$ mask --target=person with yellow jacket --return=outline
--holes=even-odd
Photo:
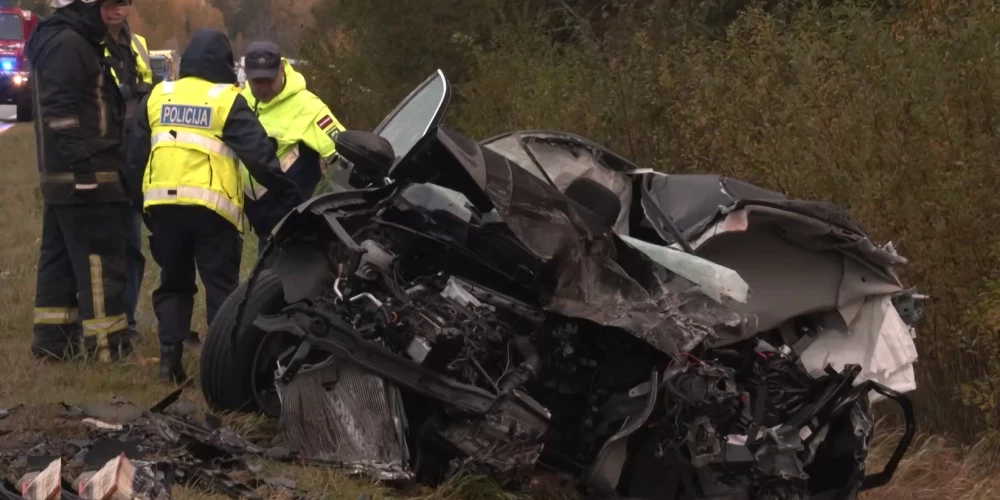
[[[178,382],[187,379],[182,366],[183,342],[189,338],[194,299],[196,269],[205,287],[208,325],[212,323],[221,304],[238,285],[243,229],[243,192],[241,188],[240,162],[290,210],[302,199],[294,183],[282,175],[275,151],[264,129],[236,85],[232,47],[224,32],[201,28],[194,33],[181,59],[179,80],[159,83],[140,103],[127,150],[126,183],[134,204],[148,215],[151,254],[161,270],[159,287],[152,293],[153,307],[158,323],[161,356],[160,377]]]
[[[244,57],[247,86],[243,90],[243,94],[272,139],[276,141],[281,168],[285,176],[292,180],[306,197],[311,197],[322,177],[324,166],[336,161],[335,136],[345,129],[319,97],[307,90],[305,79],[283,58],[277,45],[268,41],[252,42],[247,48]],[[256,180],[244,167],[241,172],[246,196],[245,213],[258,238],[258,255],[262,252],[266,238],[287,212],[282,201]]]
[[[147,43],[143,37],[131,31],[126,20],[132,7],[132,0],[115,0],[101,4],[102,18],[107,27],[104,48],[105,59],[109,62],[112,76],[126,103],[123,138],[128,138],[134,121],[135,110],[140,99],[151,91],[153,82]],[[141,246],[142,222],[140,214],[127,204],[122,207],[120,215],[124,232],[126,252],[125,307],[128,329],[131,336],[137,336],[137,322],[135,314],[146,262]],[[123,155],[126,141],[122,141]]]

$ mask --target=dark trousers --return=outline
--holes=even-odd
[[[142,250],[141,239],[143,223],[141,216],[130,204],[124,204],[120,213],[121,221],[125,239],[126,257],[125,308],[127,322],[129,329],[135,329],[137,324],[135,313],[144,273],[146,260]]]
[[[152,293],[153,309],[158,321],[158,334],[161,345],[177,345],[189,337],[195,296],[197,289],[195,281],[196,271],[201,278],[206,297],[207,320],[210,325],[222,303],[238,285],[241,255],[242,239],[235,226],[209,209],[196,206],[170,205],[149,207],[148,211],[151,229],[150,244],[152,256],[161,269],[159,287]]]
[[[123,203],[96,203],[85,205],[43,205],[41,246],[37,274],[32,351],[38,357],[62,357],[79,353],[80,346],[99,354],[103,361],[115,357],[127,342],[124,333],[127,327],[124,308],[126,253],[120,215]]]

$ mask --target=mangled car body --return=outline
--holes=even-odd
[[[572,475],[583,492],[607,498],[849,498],[888,481],[914,434],[912,407],[904,393],[914,389],[912,325],[920,318],[923,297],[905,289],[891,268],[905,261],[890,246],[879,247],[835,205],[796,201],[746,183],[718,176],[668,175],[641,169],[602,147],[571,134],[526,131],[477,142],[441,126],[452,91],[440,71],[426,80],[372,133],[349,131],[338,135],[338,152],[352,164],[349,189],[317,197],[296,208],[275,230],[260,264],[221,309],[202,353],[202,389],[213,409],[259,410],[279,417],[287,445],[308,457],[388,480],[416,478],[433,484],[459,472],[484,473],[513,489],[543,470]],[[868,407],[878,397],[900,406],[906,430],[885,470],[875,474],[865,471],[866,450],[875,430]]]

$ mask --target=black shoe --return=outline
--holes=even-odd
[[[126,331],[128,337],[131,343],[135,344],[139,343],[140,338],[140,334],[136,326],[133,325],[128,327]]]
[[[160,351],[160,365],[159,376],[161,380],[168,381],[178,384],[186,380],[186,375],[184,371],[182,362],[183,354],[183,344],[161,344]]]
[[[182,343],[191,349],[196,351],[199,350],[202,344],[200,340],[199,332],[190,331],[188,337]]]
[[[71,359],[77,356],[80,351],[80,336],[79,331],[68,331],[62,328],[58,329],[34,330],[31,343],[31,352],[34,358],[39,359],[57,361],[63,361]]]

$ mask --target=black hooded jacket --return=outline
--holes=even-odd
[[[264,128],[242,95],[237,96],[223,127],[221,140],[234,151],[256,180],[269,189],[276,191],[276,197],[282,200],[288,210],[304,201],[298,187],[282,173],[274,144],[270,141]],[[182,56],[179,70],[180,82],[187,78],[197,78],[218,84],[229,83],[236,85],[237,81],[231,44],[223,32],[212,29],[199,29],[192,36]],[[144,96],[138,105],[135,124],[128,139],[126,166],[126,176],[129,193],[137,207],[141,207],[142,194],[141,190],[142,178],[151,151],[151,127],[148,110],[148,96]]]
[[[26,55],[31,68],[30,77],[35,114],[35,126],[38,169],[41,175],[41,190],[44,202],[51,204],[73,204],[99,202],[119,202],[127,199],[118,174],[124,162],[121,154],[122,130],[125,108],[123,99],[104,60],[102,43],[106,30],[101,18],[99,2],[91,5],[76,2],[58,10],[38,24],[26,43]],[[98,189],[77,191],[75,185],[98,184]]]
[[[133,49],[133,34],[127,22],[122,25],[118,40],[113,39],[110,33],[106,34],[104,45],[107,50],[106,60],[119,80],[119,89],[126,104],[125,123],[122,138],[122,154],[124,158],[127,139],[135,122],[135,111],[142,96],[148,94],[153,86],[142,80],[138,69],[137,56]]]

